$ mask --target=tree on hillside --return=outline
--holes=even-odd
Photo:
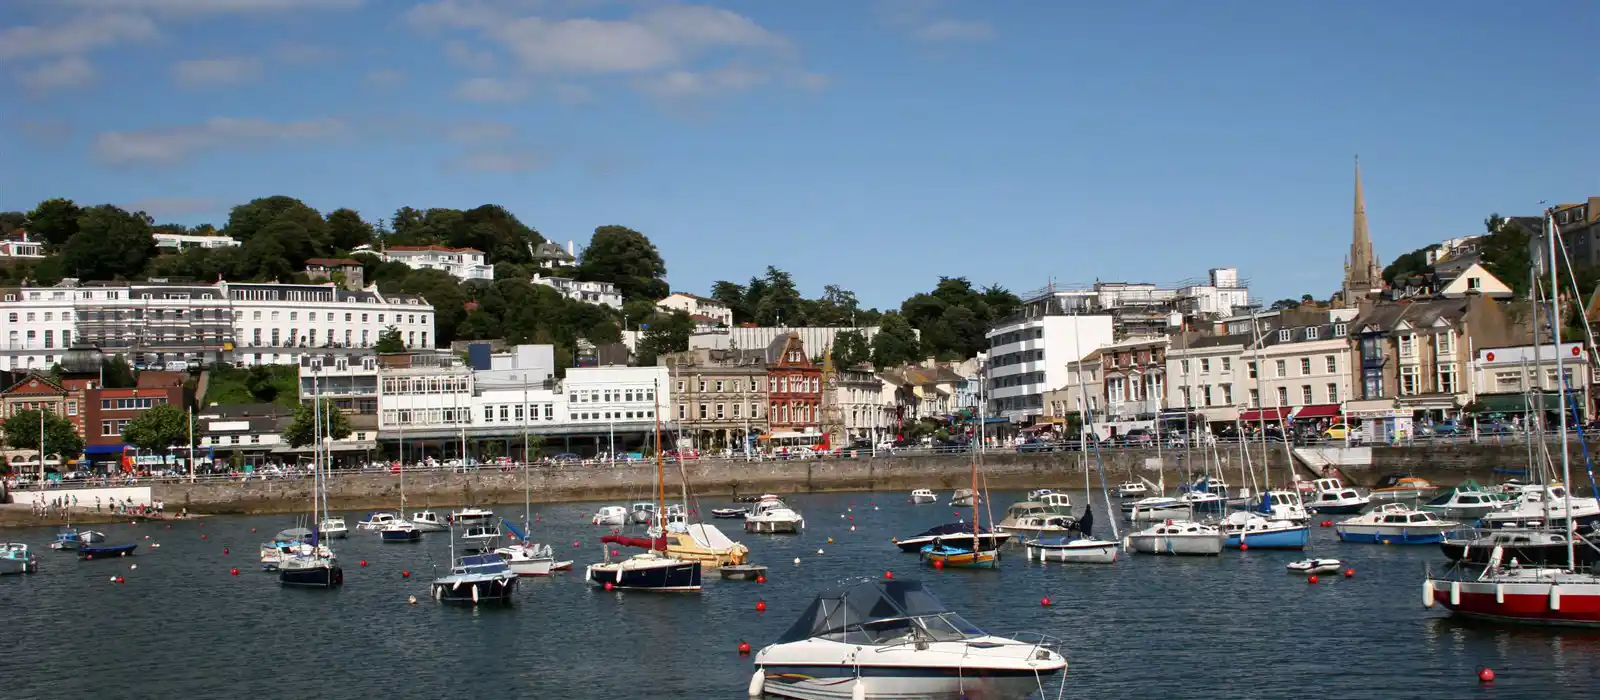
[[[379,334],[377,341],[374,346],[374,351],[381,354],[405,352],[406,348],[400,333],[395,326],[391,325],[383,329]]]
[[[434,307],[435,319],[434,347],[447,347],[454,338],[456,329],[466,315],[465,304],[466,296],[456,279],[446,271],[433,269],[412,270],[400,284],[400,291],[421,296]]]
[[[647,299],[653,301],[667,297],[670,289],[664,280],[667,268],[657,248],[644,234],[622,226],[598,227],[578,264],[578,278],[588,281],[606,281],[615,284],[624,299]]]
[[[839,333],[836,337],[832,350],[835,366],[842,369],[854,367],[869,362],[871,358],[871,349],[861,332],[854,330],[849,330]]]
[[[312,444],[316,435],[335,440],[346,439],[352,432],[348,418],[336,406],[331,399],[322,399],[319,412],[314,402],[300,404],[295,409],[290,423],[283,432],[283,439],[293,447],[302,447]]]
[[[879,370],[918,360],[920,354],[919,343],[910,324],[900,313],[889,312],[884,314],[879,324],[879,332],[872,338],[872,362]]]
[[[173,446],[188,444],[190,435],[199,433],[197,425],[183,409],[170,404],[163,404],[141,412],[125,426],[122,435],[124,441],[142,450],[150,450],[166,456]]]
[[[1526,296],[1530,287],[1531,243],[1533,233],[1514,221],[1495,214],[1490,215],[1484,222],[1487,235],[1482,239],[1479,250],[1484,268],[1511,288],[1519,298]]]
[[[82,453],[84,443],[71,422],[51,411],[43,411],[44,429],[44,454],[61,454],[66,459],[73,459]],[[0,425],[5,437],[5,443],[14,449],[29,450],[40,450],[40,410],[19,410],[4,420]]]
[[[637,344],[636,355],[639,366],[654,365],[660,355],[687,350],[689,338],[694,328],[694,322],[688,315],[678,311],[660,313],[649,321]]]
[[[745,304],[746,298],[746,290],[744,286],[728,281],[715,281],[712,286],[710,297],[728,307],[732,313],[734,324],[749,322],[752,317],[750,310]]]
[[[1384,281],[1390,285],[1394,286],[1415,275],[1431,272],[1432,268],[1427,262],[1427,253],[1431,250],[1440,247],[1437,243],[1398,256],[1391,264],[1384,268],[1382,275]]]
[[[84,212],[73,200],[62,198],[53,198],[45,200],[27,214],[27,222],[25,227],[31,235],[52,245],[60,246],[66,244],[79,230],[79,218]]]
[[[0,235],[10,235],[16,231],[26,229],[28,218],[27,213],[18,211],[7,211],[5,212],[0,212]]]
[[[101,205],[84,210],[77,220],[77,231],[66,243],[62,252],[62,263],[65,270],[82,279],[93,280],[126,279],[136,277],[145,267],[147,262],[156,252],[148,221],[142,216],[130,213],[112,205]]]
[[[753,311],[755,322],[762,326],[777,326],[796,327],[808,325],[808,321],[805,317],[803,299],[796,287],[790,274],[773,266],[768,266],[763,280],[762,295]]]
[[[340,208],[328,214],[326,218],[329,234],[330,245],[336,251],[349,251],[361,245],[371,243],[373,236],[373,227],[362,219],[358,212],[347,208]]]

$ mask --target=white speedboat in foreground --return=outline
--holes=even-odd
[[[943,606],[920,582],[908,580],[866,581],[844,590],[820,594],[786,633],[756,654],[756,671],[749,684],[750,696],[764,694],[801,699],[880,700],[911,698],[983,698],[987,700],[1023,700],[1046,686],[1058,684],[1068,662],[1043,639],[1025,641],[990,635]]]
[[[1222,531],[1216,527],[1190,521],[1174,520],[1164,522],[1142,531],[1130,534],[1126,540],[1128,548],[1136,552],[1147,554],[1170,555],[1213,556],[1222,553],[1225,537]]]
[[[755,533],[799,533],[804,527],[804,517],[788,506],[776,495],[763,495],[745,517],[745,531]]]

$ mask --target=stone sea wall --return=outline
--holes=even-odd
[[[858,490],[909,491],[918,487],[946,491],[970,484],[969,460],[965,455],[919,455],[854,459],[756,462],[704,461],[684,465],[682,472],[694,494],[716,502],[732,494],[793,493]],[[1495,468],[1522,469],[1526,462],[1526,446],[1484,444],[1362,448],[1349,459],[1332,460],[1358,484],[1369,484],[1385,473],[1413,474],[1448,486],[1471,477],[1483,483],[1495,479]],[[204,513],[257,513],[292,512],[309,508],[311,482],[301,479],[154,485],[154,497],[166,502],[169,511],[181,507]],[[641,464],[624,466],[535,467],[529,475],[535,502],[598,500],[625,502],[654,499],[655,465]],[[520,502],[523,497],[523,472],[480,470],[469,473],[407,472],[406,497],[410,508]],[[986,455],[983,476],[990,489],[1083,487],[1083,466],[1077,453]],[[338,475],[329,486],[329,501],[336,510],[393,509],[399,502],[399,479],[391,474]],[[1137,473],[1156,482],[1158,464],[1165,465],[1168,486],[1175,484],[1183,473],[1184,452],[1164,452],[1158,462],[1155,451],[1114,450],[1099,455],[1108,484],[1115,485]],[[1236,448],[1212,454],[1205,463],[1199,450],[1187,456],[1193,472],[1218,463],[1224,478],[1237,485],[1243,458]],[[1274,482],[1286,481],[1289,457],[1280,445],[1267,451]],[[679,468],[667,465],[668,495],[679,489]],[[1301,459],[1296,459],[1296,475],[1306,477],[1312,474]],[[1250,456],[1257,472],[1262,449],[1257,445]],[[1313,460],[1325,465],[1326,456]]]

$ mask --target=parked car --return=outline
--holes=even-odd
[[[1137,428],[1129,431],[1121,437],[1120,443],[1130,446],[1152,446],[1156,440],[1153,432],[1147,429],[1141,428]]]
[[[1323,431],[1322,436],[1327,439],[1334,440],[1344,440],[1351,433],[1351,429],[1346,423],[1338,423],[1328,427]]]
[[[1052,452],[1056,450],[1056,445],[1042,440],[1028,440],[1016,447],[1018,454],[1045,452]]]

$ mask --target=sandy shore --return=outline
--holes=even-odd
[[[37,517],[28,504],[2,504],[0,508],[0,528],[45,527],[54,527],[68,524],[68,519],[64,516]],[[93,508],[86,509],[81,507],[73,510],[70,520],[75,525],[105,524],[141,520],[173,521],[179,519],[174,513],[162,513],[144,517],[102,512],[96,513]],[[191,518],[201,516],[190,514]]]

